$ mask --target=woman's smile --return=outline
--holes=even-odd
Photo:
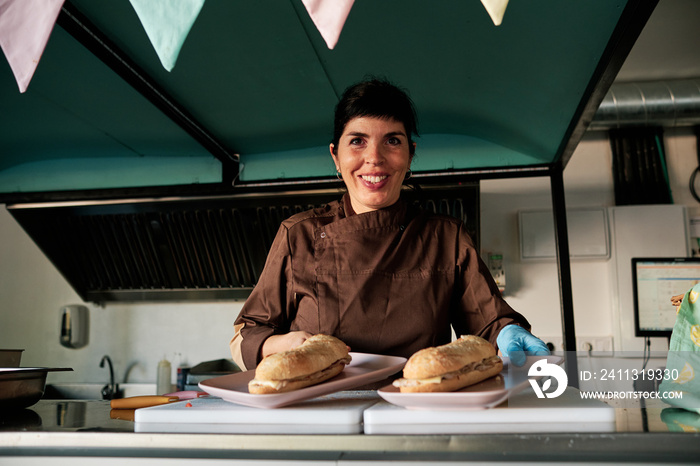
[[[361,175],[362,180],[371,185],[375,185],[387,179],[387,175]]]
[[[358,214],[390,206],[399,199],[402,184],[406,173],[410,167],[412,148],[409,143],[403,123],[390,119],[371,117],[357,117],[348,122],[339,140],[338,147],[330,146],[332,157],[347,187],[353,209]]]

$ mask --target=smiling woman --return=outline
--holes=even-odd
[[[356,213],[362,213],[392,205],[399,199],[400,191],[405,175],[410,168],[410,164],[415,150],[415,143],[411,142],[406,126],[403,122],[389,115],[378,115],[370,114],[365,116],[357,116],[345,122],[341,135],[336,142],[330,144],[330,151],[336,166],[336,170],[341,174],[351,199],[352,206]]]
[[[389,206],[398,201],[404,178],[410,167],[412,156],[403,123],[390,119],[382,119],[375,117],[359,117],[348,122],[337,147],[331,143],[330,148],[337,170],[341,174],[348,191],[353,209],[358,214]]]
[[[414,155],[416,146],[412,136],[417,134],[417,118],[412,102],[406,93],[388,82],[375,79],[351,86],[346,90],[336,108],[333,141],[330,145],[330,151],[338,172],[345,183],[355,213],[363,213],[392,205],[399,199],[401,187]]]
[[[346,90],[336,107],[334,136],[330,146],[331,157],[348,190],[343,198],[324,207],[294,215],[282,223],[268,255],[264,270],[235,323],[231,349],[234,360],[243,368],[252,369],[266,356],[296,347],[315,334],[334,335],[356,352],[408,357],[426,347],[443,345],[451,341],[451,326],[457,335],[477,334],[494,345],[501,343],[503,353],[530,351],[547,352],[546,345],[530,334],[528,321],[505,302],[460,220],[426,211],[402,199],[401,189],[416,151],[417,120],[412,102],[405,92],[388,82],[373,80],[355,85]],[[522,332],[500,332],[509,325]]]

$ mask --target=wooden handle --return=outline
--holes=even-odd
[[[110,409],[110,418],[113,419],[129,421],[134,422],[135,420],[135,409]]]
[[[180,401],[178,397],[168,396],[149,395],[145,396],[138,396],[120,399],[111,400],[110,405],[112,409],[134,409],[160,405],[176,401]]]

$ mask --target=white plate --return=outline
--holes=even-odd
[[[397,387],[389,385],[378,390],[378,394],[389,403],[410,409],[439,410],[472,410],[493,408],[515,394],[530,386],[528,379],[528,368],[537,361],[546,358],[549,364],[562,364],[563,358],[559,356],[528,356],[527,361],[521,368],[509,364],[508,358],[503,358],[504,368],[501,373],[479,383],[454,392],[401,393]],[[542,377],[531,377],[536,380]]]
[[[249,394],[248,389],[248,382],[254,378],[254,370],[247,371],[205,380],[199,383],[200,388],[210,394],[231,402],[248,406],[262,408],[278,408],[316,397],[344,390],[349,390],[365,385],[380,381],[400,371],[406,362],[406,358],[400,357],[350,352],[352,360],[339,375],[323,383],[293,391],[277,394]]]

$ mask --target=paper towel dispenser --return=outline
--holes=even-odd
[[[87,307],[83,305],[68,305],[60,308],[60,344],[65,347],[73,349],[78,349],[86,346],[89,341],[89,311]]]

